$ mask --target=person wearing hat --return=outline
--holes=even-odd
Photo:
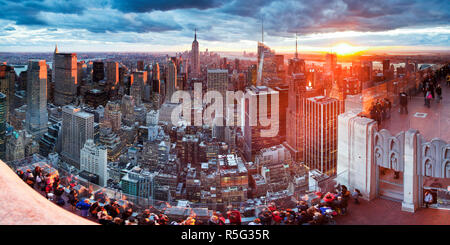
[[[21,170],[17,170],[17,173],[19,177],[23,180],[25,175],[23,171]]]

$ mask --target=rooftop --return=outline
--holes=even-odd
[[[424,105],[424,99],[421,93],[411,97],[408,101],[408,114],[399,114],[399,106],[393,107],[391,113],[391,118],[382,122],[381,127],[389,130],[393,136],[402,131],[406,131],[411,128],[413,129],[417,129],[422,136],[427,140],[431,140],[434,138],[439,138],[445,141],[450,141],[450,116],[450,92],[450,88],[448,87],[442,82],[441,84],[443,92],[442,93],[443,100],[438,104],[435,100],[432,100],[430,109]]]

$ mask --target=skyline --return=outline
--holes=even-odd
[[[295,33],[298,33],[299,50],[305,52],[327,52],[344,43],[351,45],[362,51],[436,51],[449,50],[450,24],[450,3],[443,1],[378,1],[367,3],[349,0],[317,1],[310,3],[303,1],[258,1],[250,3],[236,0],[232,1],[118,1],[114,0],[76,1],[30,0],[19,2],[0,0],[6,13],[0,17],[0,35],[3,40],[0,44],[0,52],[52,52],[55,44],[71,52],[182,52],[188,50],[194,37],[194,29],[197,28],[200,51],[211,50],[218,52],[255,52],[256,41],[261,41],[261,23],[264,19],[264,43],[281,53],[295,53]]]

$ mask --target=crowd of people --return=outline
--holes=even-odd
[[[445,80],[448,87],[450,84],[450,65],[446,63],[446,65],[437,70],[432,74],[430,74],[420,83],[419,88],[422,91],[424,99],[424,105],[430,108],[431,106],[431,101],[434,100],[438,103],[440,103],[442,99],[442,89],[440,81]]]
[[[159,210],[152,207],[141,211],[131,202],[125,202],[119,205],[120,200],[110,199],[101,191],[93,193],[88,190],[84,189],[80,191],[75,188],[76,183],[69,181],[65,178],[61,178],[56,174],[44,173],[38,165],[34,170],[17,170],[18,176],[26,182],[31,187],[38,190],[46,196],[46,198],[61,206],[70,205],[70,211],[77,213],[78,209],[82,216],[103,225],[229,225],[242,225],[242,213],[237,209],[230,208],[223,214],[218,211],[213,211],[208,220],[199,217],[194,213],[183,219],[171,220],[164,214],[164,210]],[[359,201],[360,192],[355,189],[352,194],[345,186],[338,186],[335,191],[324,194],[320,192],[315,193],[316,197],[309,202],[305,199],[298,202],[296,208],[290,209],[279,207],[273,202],[257,214],[257,217],[248,225],[310,225],[333,224],[335,215],[344,215],[347,213],[348,203],[352,197],[357,205]],[[69,186],[64,189],[64,185]]]
[[[436,72],[428,74],[419,84],[419,86],[416,91],[423,94],[424,100],[424,105],[430,108],[432,99],[437,103],[441,103],[442,97],[442,88],[440,82],[442,80],[447,80],[447,86],[450,86],[450,68],[449,64],[447,64],[436,71]],[[390,100],[386,98],[382,99],[377,99],[373,101],[369,109],[369,117],[377,122],[379,127],[383,121],[390,118],[392,106],[392,104]],[[404,113],[408,114],[408,94],[404,91],[399,92],[399,103],[400,107],[399,111],[401,115]]]
[[[369,110],[370,114],[370,118],[375,120],[377,123],[379,127],[381,123],[381,122],[385,120],[390,118],[392,106],[392,104],[390,100],[386,98],[382,99],[378,99],[373,101],[371,106]]]
[[[424,105],[428,107],[429,109],[431,106],[431,101],[434,100],[439,104],[442,99],[442,89],[440,83],[439,84],[440,78],[436,73],[434,76],[428,76],[424,79],[420,85],[424,98]]]
[[[355,204],[359,204],[359,197],[362,196],[359,190],[355,189],[350,193],[346,186],[342,185],[343,186],[338,186],[334,192],[328,192],[324,194],[320,192],[316,192],[317,198],[313,199],[310,204],[304,200],[298,201],[296,209],[287,209],[279,208],[273,203],[259,213],[258,217],[248,225],[314,225],[335,224],[334,217],[338,215],[345,215],[348,210],[348,203],[352,198]]]

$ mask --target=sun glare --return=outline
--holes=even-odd
[[[366,49],[362,47],[353,46],[347,43],[340,43],[334,46],[333,45],[332,51],[338,54],[339,55],[351,55],[364,50]]]

